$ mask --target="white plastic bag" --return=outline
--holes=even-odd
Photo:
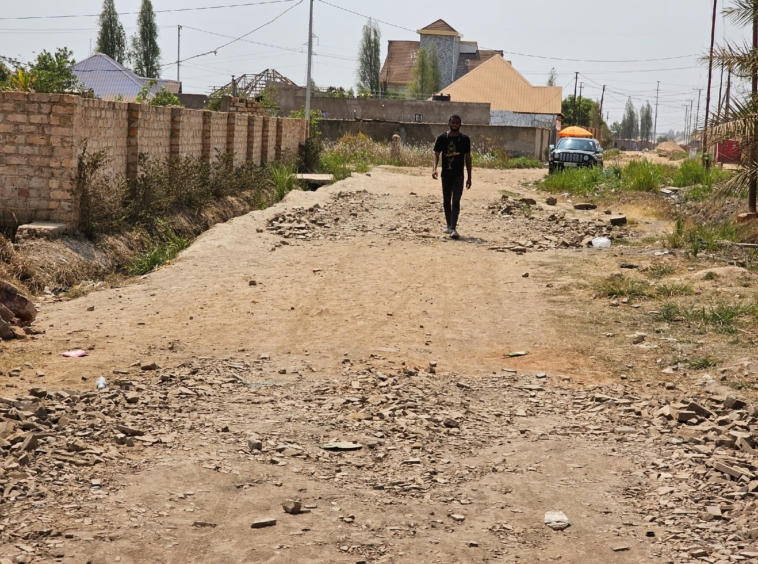
[[[592,240],[592,248],[611,248],[611,242],[609,238],[603,237],[597,237]]]

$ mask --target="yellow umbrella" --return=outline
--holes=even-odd
[[[570,126],[560,131],[559,135],[561,138],[566,137],[571,137],[592,138],[594,134],[580,127],[574,126]]]

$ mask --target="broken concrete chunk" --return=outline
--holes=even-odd
[[[724,405],[725,409],[738,410],[742,409],[746,407],[746,403],[739,399],[732,396],[727,396],[724,401]]]
[[[276,519],[269,518],[255,521],[251,524],[251,528],[255,529],[268,527],[276,525],[277,521]]]
[[[286,513],[295,515],[300,513],[302,509],[302,503],[297,500],[287,500],[281,504]]]

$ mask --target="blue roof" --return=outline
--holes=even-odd
[[[92,90],[95,97],[103,100],[112,101],[118,96],[122,102],[134,102],[141,89],[148,84],[150,79],[137,76],[134,72],[120,64],[106,55],[100,53],[96,53],[91,56],[75,64],[72,70],[86,89]],[[177,94],[180,90],[180,83],[176,81],[159,79],[153,89],[153,93],[158,92],[164,85],[168,91]]]

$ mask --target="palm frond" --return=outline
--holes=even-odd
[[[724,9],[722,13],[736,25],[745,26],[752,25],[756,14],[758,14],[758,0],[733,0],[732,6]]]
[[[754,50],[751,44],[744,40],[742,45],[730,42],[714,47],[713,61],[715,66],[722,66],[730,70],[736,75],[743,78],[750,78],[754,72],[758,70],[758,51]],[[709,59],[709,55],[703,55],[700,60],[704,63],[708,63]]]

